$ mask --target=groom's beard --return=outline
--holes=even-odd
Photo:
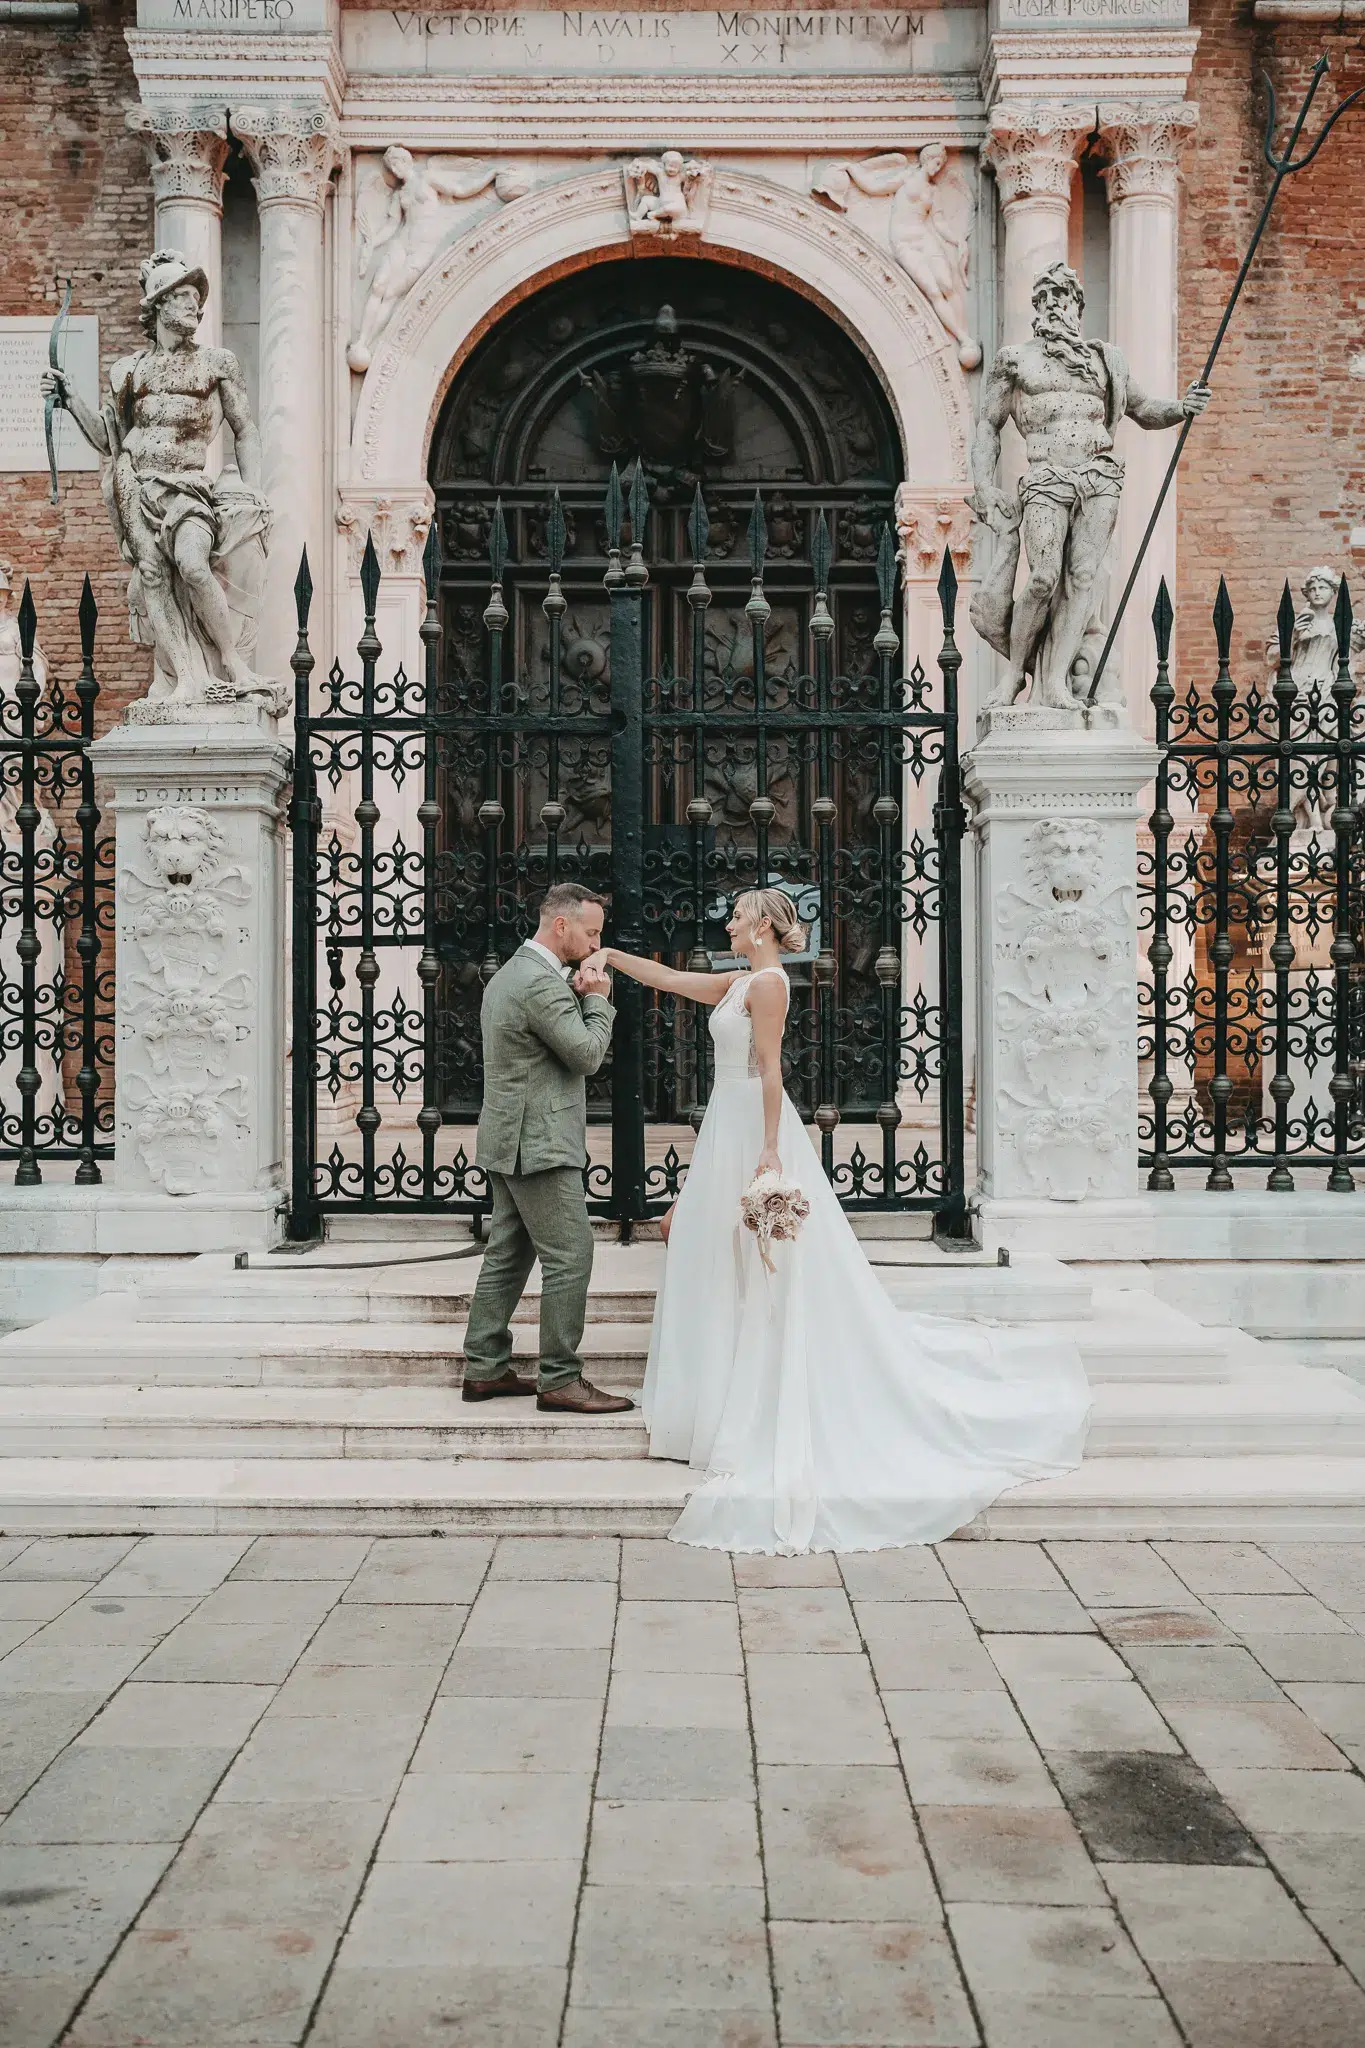
[[[1078,322],[1059,314],[1049,314],[1041,310],[1034,315],[1033,333],[1046,352],[1081,376],[1088,383],[1101,390],[1105,387],[1105,375],[1098,351],[1088,344],[1081,335]]]

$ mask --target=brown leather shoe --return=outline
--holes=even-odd
[[[632,1410],[636,1404],[630,1398],[613,1395],[597,1388],[582,1377],[537,1395],[537,1408],[542,1411],[594,1415],[614,1414]]]
[[[537,1393],[537,1384],[534,1378],[519,1376],[511,1366],[494,1379],[472,1380],[465,1378],[461,1398],[467,1402],[478,1402],[502,1397],[531,1396]]]

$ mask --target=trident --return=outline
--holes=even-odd
[[[1318,60],[1283,154],[1277,157],[1273,147],[1278,105],[1269,73],[1261,71],[1269,102],[1263,150],[1265,161],[1275,174],[1198,382],[1207,384],[1284,179],[1308,168],[1337,121],[1365,92],[1365,86],[1358,88],[1338,105],[1305,155],[1295,161],[1293,156],[1319,86],[1330,67],[1325,52]],[[1093,704],[1107,662],[1194,421],[1193,414],[1185,419],[1098,661],[1087,701]]]

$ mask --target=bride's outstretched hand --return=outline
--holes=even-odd
[[[602,947],[579,963],[580,971],[585,970],[597,973],[604,973],[612,966],[610,947]]]

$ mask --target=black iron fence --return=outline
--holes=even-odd
[[[1365,984],[1362,980],[1362,780],[1365,722],[1353,666],[1360,645],[1345,579],[1338,586],[1332,629],[1300,638],[1287,584],[1280,603],[1274,676],[1239,688],[1231,667],[1233,610],[1221,581],[1213,614],[1218,670],[1207,690],[1192,681],[1181,698],[1168,674],[1173,610],[1163,581],[1154,610],[1158,673],[1151,693],[1161,754],[1149,844],[1139,852],[1140,925],[1146,937],[1139,1043],[1151,1105],[1141,1127],[1148,1188],[1169,1191],[1182,1171],[1202,1173],[1211,1191],[1258,1185],[1289,1192],[1308,1169],[1309,1183],[1348,1193],[1365,1158]]]
[[[293,1104],[291,1232],[307,1238],[327,1212],[484,1209],[489,1197],[468,1145],[483,1085],[477,1013],[485,981],[534,929],[537,899],[553,881],[577,879],[610,893],[609,934],[622,947],[702,969],[725,953],[728,906],[739,889],[779,883],[795,894],[814,931],[807,957],[795,962],[788,1085],[819,1133],[824,1167],[848,1207],[929,1210],[945,1232],[964,1229],[961,906],[955,573],[946,554],[940,582],[944,635],[936,677],[899,672],[894,545],[886,530],[874,568],[837,559],[824,516],[814,509],[770,576],[763,502],[754,500],[746,542],[712,544],[704,498],[651,500],[638,464],[626,491],[613,470],[601,523],[580,520],[572,541],[556,491],[508,530],[500,504],[492,517],[482,620],[453,578],[446,592],[434,529],[427,546],[423,676],[380,678],[379,562],[368,544],[360,573],[365,611],[356,682],[335,666],[316,688],[307,631],[311,587],[306,558],[299,573],[293,821]],[[710,1086],[706,1023],[620,977],[613,1050],[589,1102],[598,1131],[586,1177],[591,1207],[624,1223],[662,1210],[677,1192]],[[652,578],[645,544],[651,523],[670,571],[687,548],[691,575]],[[780,606],[784,623],[780,662],[770,621]],[[831,648],[861,648],[844,673]]]
[[[102,829],[89,753],[99,689],[93,666],[97,608],[87,577],[79,607],[82,670],[70,691],[50,671],[40,679],[35,659],[38,621],[27,583],[19,609],[20,671],[13,692],[0,696],[0,1159],[16,1160],[15,1184],[37,1185],[48,1162],[76,1162],[75,1183],[99,1183],[101,1161],[113,1157],[113,837]]]
[[[808,589],[782,588],[810,660],[772,670],[761,504],[742,566],[747,652],[706,626],[736,567],[708,558],[705,505],[668,509],[696,558],[671,628],[645,562],[643,481],[608,498],[604,559],[567,559],[554,503],[543,508],[541,555],[514,560],[500,514],[494,522],[480,657],[441,623],[442,565],[428,543],[423,676],[379,676],[378,559],[366,549],[359,680],[312,681],[307,560],[297,583],[293,932],[293,1029],[292,1227],[308,1236],[328,1210],[481,1210],[488,1192],[465,1144],[481,1084],[476,1011],[485,980],[533,927],[535,901],[551,880],[580,878],[611,892],[617,942],[697,967],[723,951],[726,907],[739,888],[775,881],[793,890],[814,930],[808,959],[796,963],[788,1084],[819,1133],[824,1166],[849,1207],[929,1209],[949,1231],[963,1219],[961,879],[953,571],[946,557],[940,582],[944,632],[936,679],[898,670],[889,536],[876,567],[881,625],[850,674],[835,673],[830,648],[847,646],[839,574],[822,518],[811,520]],[[1169,673],[1172,610],[1164,584],[1155,607],[1157,782],[1149,836],[1140,849],[1142,1156],[1152,1190],[1200,1173],[1206,1186],[1352,1189],[1365,1163],[1365,710],[1353,668],[1362,641],[1342,582],[1329,643],[1304,654],[1288,589],[1281,600],[1274,674],[1239,684],[1232,671],[1233,609],[1219,586],[1214,681],[1177,692]],[[102,825],[89,754],[96,717],[95,603],[87,580],[80,605],[81,671],[73,685],[43,670],[30,591],[19,606],[19,681],[0,700],[0,1152],[23,1187],[56,1162],[90,1185],[113,1154],[113,837]],[[709,1087],[705,1018],[622,983],[617,1041],[593,1113],[611,1129],[588,1174],[592,1206],[623,1221],[662,1209],[686,1173],[684,1153],[649,1136],[697,1127]],[[609,627],[590,660],[562,623],[587,586],[606,591]],[[927,1111],[906,1130],[906,1101]],[[539,638],[517,630],[534,611]]]

